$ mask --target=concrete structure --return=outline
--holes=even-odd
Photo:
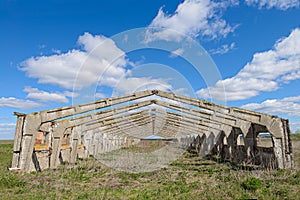
[[[289,124],[287,120],[278,117],[242,109],[214,104],[206,101],[161,91],[154,90],[150,91],[144,91],[118,97],[109,98],[85,104],[54,109],[27,114],[14,113],[18,116],[16,128],[12,164],[12,169],[19,169],[27,172],[34,171],[41,171],[48,168],[56,168],[63,163],[75,163],[77,158],[84,158],[106,152],[136,144],[143,138],[153,135],[161,136],[167,139],[176,139],[182,146],[195,149],[200,156],[213,155],[239,163],[264,166],[270,168],[280,169],[293,167],[293,160]],[[259,133],[270,133],[272,142],[271,146],[257,145],[257,137]]]

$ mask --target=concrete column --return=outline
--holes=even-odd
[[[207,143],[207,150],[206,154],[209,154],[214,146],[215,144],[215,133],[211,132],[208,137],[206,141]]]
[[[24,126],[25,115],[21,114],[18,114],[16,127],[15,131],[14,140],[13,159],[12,160],[12,168],[19,168],[19,161],[21,149],[22,138],[23,124]]]
[[[94,156],[95,148],[95,135],[94,131],[92,131],[91,138],[89,144],[89,148],[90,152],[89,150],[89,155],[90,155]]]
[[[75,163],[77,158],[78,150],[80,142],[80,135],[81,133],[80,128],[82,127],[73,127],[71,135],[72,133],[71,148],[70,159],[70,163]]]
[[[254,158],[255,158],[255,148],[257,145],[256,138],[257,134],[254,129],[253,124],[249,129],[247,133],[242,135],[244,136],[244,147],[246,152],[246,156],[248,161]]]
[[[99,145],[98,149],[98,153],[103,153],[103,133],[99,133],[99,138],[98,145]]]
[[[21,148],[19,160],[19,168],[27,172],[34,171],[35,171],[34,163],[33,162],[32,157],[34,149],[35,142],[37,133],[39,129],[41,122],[40,116],[32,114],[33,115],[26,115],[24,120],[22,136]]]
[[[206,155],[207,147],[206,138],[207,138],[206,134],[203,134],[201,138],[200,137],[200,142],[201,146],[200,147],[199,156],[204,157]]]
[[[95,147],[94,156],[97,156],[99,153],[99,142],[100,138],[99,137],[99,133],[95,134]]]
[[[284,155],[282,150],[283,148],[283,143],[281,138],[278,138],[272,137],[273,142],[274,146],[273,149],[274,147],[274,153],[277,160],[277,164],[279,169],[283,169],[285,168],[284,161]]]
[[[53,128],[52,135],[52,144],[51,146],[52,150],[51,150],[52,152],[50,156],[50,168],[54,169],[55,168],[60,164],[59,156],[60,156],[61,147],[62,143],[62,139],[63,135],[66,130],[67,126],[66,124],[55,124]]]
[[[93,134],[94,134],[92,130],[88,130],[84,136],[84,144],[87,150],[87,152],[88,156],[92,155],[92,140]]]
[[[224,144],[224,138],[227,138],[224,136],[226,136],[224,132],[225,131],[218,131],[220,132],[216,135],[215,140],[215,144],[212,150],[212,152],[213,154],[218,156],[222,156],[221,154],[223,150]]]
[[[103,140],[102,138],[103,144],[103,153],[107,152],[108,150],[107,134],[105,132],[103,135]]]
[[[201,142],[201,138],[200,135],[197,135],[195,139],[195,149],[198,154],[199,154],[201,145],[200,140]]]
[[[233,128],[230,134],[227,138],[227,150],[229,151],[226,151],[226,158],[228,158],[234,160],[235,160],[236,156],[237,146],[237,138],[241,132],[239,129],[235,128]]]

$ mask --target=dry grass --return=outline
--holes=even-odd
[[[292,145],[294,157],[295,163],[295,169],[296,169],[300,170],[300,140],[295,140],[297,141],[293,141]]]
[[[212,161],[200,159],[196,154],[186,153],[181,157],[166,168],[150,172],[138,173],[134,173],[120,172],[106,167],[92,158],[81,161],[72,169],[67,166],[62,166],[56,170],[47,170],[41,173],[13,173],[6,170],[11,161],[12,144],[0,144],[0,199],[249,199],[253,198],[260,199],[300,199],[300,172],[299,168],[300,154],[300,141],[293,142],[297,169],[291,170],[279,170],[275,171],[261,170],[253,170],[251,171],[238,169],[228,163],[218,164]]]
[[[0,145],[5,144],[13,144],[13,140],[0,140]]]

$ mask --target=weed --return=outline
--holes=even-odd
[[[247,190],[253,190],[253,191],[257,190],[257,189],[262,187],[262,181],[259,179],[254,177],[250,177],[248,178],[244,181],[241,184],[242,187]]]
[[[255,199],[257,198],[251,198],[250,194],[246,193],[243,193],[239,199],[244,200]]]
[[[290,191],[289,189],[285,188],[280,188],[276,190],[275,193],[276,195],[282,198],[287,198]]]
[[[12,153],[12,144],[0,144],[0,199],[112,199],[154,199],[158,200],[163,199],[227,199],[297,199],[300,195],[299,184],[300,186],[300,172],[299,168],[292,170],[280,170],[276,171],[258,170],[257,169],[250,171],[232,167],[231,163],[217,163],[211,160],[206,160],[201,158],[197,155],[190,153],[186,153],[166,168],[151,172],[133,173],[116,171],[106,167],[92,158],[81,160],[71,170],[69,165],[60,166],[58,170],[45,170],[41,173],[12,173],[7,170],[11,163]],[[295,159],[300,161],[300,152],[294,151]],[[300,141],[297,142],[300,151]]]
[[[284,174],[285,172],[285,170],[284,169],[280,169],[276,171],[276,176],[279,176]]]
[[[0,187],[3,188],[12,188],[16,187],[20,188],[25,186],[26,184],[26,182],[21,180],[19,180],[19,178],[13,174],[7,173],[5,174],[3,175],[5,176],[0,177]]]

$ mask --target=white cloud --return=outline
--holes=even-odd
[[[15,127],[15,124],[13,123],[0,123],[0,128],[5,127]]]
[[[1,139],[5,139],[12,138],[13,135],[15,130],[15,123],[0,123],[0,137]]]
[[[149,26],[146,36],[145,43],[150,42],[156,40],[160,40],[173,41],[171,40],[180,41],[184,35],[185,36],[195,37],[199,36],[206,37],[213,39],[219,37],[226,37],[229,33],[234,31],[235,27],[231,27],[224,19],[221,19],[221,14],[222,10],[231,5],[235,5],[238,1],[228,1],[224,3],[219,3],[209,0],[185,0],[183,3],[179,4],[174,14],[170,15],[164,12],[162,8],[160,8],[157,15],[153,20]]]
[[[251,62],[247,63],[241,71],[234,77],[218,81],[215,86],[199,90],[197,93],[204,98],[211,98],[222,100],[241,100],[250,98],[256,96],[261,92],[265,92],[274,91],[278,89],[281,83],[287,83],[290,81],[300,78],[300,29],[295,29],[288,37],[278,40],[275,44],[273,49],[271,50],[259,53],[255,53]],[[226,96],[224,98],[224,91]]]
[[[290,124],[294,126],[299,126],[300,128],[300,121],[296,121],[298,122],[291,122]]]
[[[94,97],[97,99],[102,99],[107,97],[106,94],[98,92],[99,93],[95,93]]]
[[[180,88],[176,89],[173,89],[172,92],[176,94],[181,94],[187,96],[188,96],[187,91],[188,91],[187,88]]]
[[[127,62],[125,58],[125,54],[122,50],[118,48],[113,40],[109,38],[99,35],[94,36],[88,33],[86,33],[78,38],[78,43],[83,46],[85,51],[86,51],[91,55],[95,56],[97,59],[101,60],[105,60],[109,62],[114,62],[118,66],[122,66],[126,65]]]
[[[234,42],[229,45],[227,44],[223,45],[220,47],[216,49],[213,49],[209,50],[209,53],[214,54],[224,54],[235,48],[235,44]]]
[[[65,53],[48,56],[43,56],[30,58],[21,63],[21,70],[26,72],[27,76],[38,79],[38,83],[58,85],[63,88],[69,89],[73,89],[75,83],[76,85],[76,89],[81,89],[89,86],[97,82],[100,77],[101,83],[109,86],[117,83],[120,77],[126,75],[125,67],[127,63],[124,52],[118,48],[112,40],[103,36],[98,35],[94,36],[88,33],[85,33],[78,38],[78,42],[83,48],[83,50],[74,49]]]
[[[63,94],[67,97],[75,98],[75,97],[79,96],[79,93],[69,91],[65,91]]]
[[[261,8],[265,8],[269,9],[274,8],[281,10],[286,10],[290,8],[295,8],[299,7],[299,0],[246,0],[247,5],[251,5],[258,6],[261,10]]]
[[[97,87],[106,86],[112,88],[121,93],[127,93],[139,90],[152,89],[166,90],[173,87],[166,80],[160,79],[153,79],[150,77],[142,77],[140,78],[130,77],[131,71],[125,68],[128,65],[132,65],[130,61],[127,60],[124,52],[118,48],[113,40],[99,35],[94,36],[88,33],[85,33],[78,38],[78,43],[82,46],[82,50],[77,49],[73,49],[65,53],[62,53],[49,56],[43,56],[27,59],[22,64],[21,70],[25,71],[27,76],[38,79],[38,83],[57,85],[63,88],[70,89],[78,92],[70,92],[68,91],[63,93],[43,91],[37,88],[25,87],[24,92],[28,93],[27,98],[37,100],[43,102],[54,102],[67,103],[69,102],[67,97],[78,96],[79,90],[97,83]],[[106,96],[99,93],[92,97],[101,98]],[[181,54],[180,49],[174,53]]]
[[[150,77],[139,77],[141,78],[134,77],[131,77],[127,78],[121,79],[115,89],[118,93],[126,93],[126,94],[138,91],[148,90],[152,90],[154,89],[166,91],[166,90],[170,90],[172,89],[172,85],[171,85],[166,81],[168,80],[160,79],[154,79]]]
[[[56,54],[61,54],[62,53],[61,50],[56,49],[52,49],[51,51]]]
[[[184,49],[182,48],[178,48],[180,49],[177,49],[171,52],[170,57],[174,58],[175,57],[182,56],[184,52]]]
[[[64,103],[68,103],[69,101],[66,96],[70,96],[74,95],[70,92],[66,92],[65,94],[59,93],[51,93],[37,89],[38,88],[25,87],[23,91],[28,93],[26,97],[26,98],[30,99],[34,99],[43,102],[53,102]]]
[[[293,133],[299,130],[300,130],[300,121],[293,121],[295,122],[290,122],[291,130],[292,128]]]
[[[43,105],[41,103],[33,102],[35,101],[25,100],[17,99],[13,97],[7,97],[9,98],[1,97],[0,100],[0,107],[7,107],[20,109],[25,110],[40,107]]]
[[[96,92],[96,93],[89,95],[85,95],[84,97],[85,99],[89,99],[91,101],[98,99],[110,98],[109,97],[108,95],[107,97],[107,94],[99,92]]]
[[[10,120],[11,118],[12,117],[4,116],[6,117],[0,116],[0,120]]]
[[[261,103],[253,103],[247,104],[241,107],[243,108],[251,110],[253,110],[265,113],[278,114],[284,114],[288,116],[300,116],[300,96],[295,96],[293,97],[289,97],[281,99],[273,99],[267,100]]]

